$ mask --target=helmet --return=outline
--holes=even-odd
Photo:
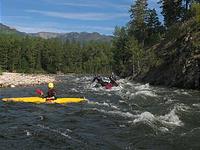
[[[52,89],[53,87],[54,89],[54,84],[52,83],[48,83],[48,88]]]

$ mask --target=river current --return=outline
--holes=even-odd
[[[63,81],[56,84],[57,93],[58,97],[85,97],[89,102],[60,105],[56,104],[40,104],[24,103],[4,102],[0,101],[0,150],[6,149],[33,150],[55,150],[53,149],[74,150],[190,150],[200,150],[200,91],[178,89],[174,88],[154,87],[147,84],[142,84],[129,81],[125,79],[118,80],[120,87],[115,87],[110,90],[102,88],[96,88],[91,84],[92,76],[67,75],[58,77]],[[36,96],[35,89],[39,88],[46,92],[47,89],[45,85],[31,87],[26,87],[6,88],[0,89],[0,97],[15,97]]]

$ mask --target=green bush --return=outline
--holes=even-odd
[[[0,67],[0,74],[1,76],[3,72],[1,66]]]
[[[200,23],[200,4],[198,3],[193,3],[192,6],[192,11],[194,15],[196,22]]]
[[[179,36],[180,38],[180,36],[182,33],[182,31],[180,27],[181,27],[181,23],[177,23],[173,25],[168,29],[168,30],[166,34],[166,38],[170,40],[170,41],[173,40],[177,39]]]

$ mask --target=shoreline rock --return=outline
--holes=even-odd
[[[9,87],[26,86],[31,86],[45,84],[49,82],[59,82],[56,79],[56,75],[52,75],[36,74],[31,74],[15,73],[3,72],[2,76],[1,74],[0,77],[0,88]]]

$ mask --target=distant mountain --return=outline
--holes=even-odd
[[[75,32],[70,32],[72,33],[67,33],[63,35],[60,36],[60,38],[65,39],[79,41],[110,41],[112,40],[112,36],[102,35],[96,32],[91,33],[83,32],[79,33]]]
[[[29,33],[29,35],[37,37],[40,37],[45,39],[56,38],[62,35],[60,34],[62,33],[58,33],[46,32],[40,32],[36,33]]]
[[[26,33],[18,31],[15,29],[5,25],[1,23],[0,24],[0,33],[10,34],[14,34],[25,35]]]
[[[63,40],[68,40],[73,41],[71,40],[80,41],[106,41],[110,42],[112,40],[112,36],[102,35],[96,32],[90,33],[84,32],[78,33],[78,32],[62,33],[58,33],[44,32],[41,32],[37,33],[33,33],[29,35],[40,37],[45,39],[54,38],[59,38]]]
[[[24,35],[28,35],[36,37],[40,37],[46,39],[54,38],[58,38],[64,40],[68,40],[72,41],[72,40],[84,42],[89,41],[96,41],[109,42],[111,41],[113,37],[112,36],[102,35],[96,32],[91,33],[85,32],[77,33],[79,32],[62,33],[45,32],[31,33],[26,33],[18,31],[15,29],[2,24],[1,22],[0,25],[0,33],[13,34]]]

